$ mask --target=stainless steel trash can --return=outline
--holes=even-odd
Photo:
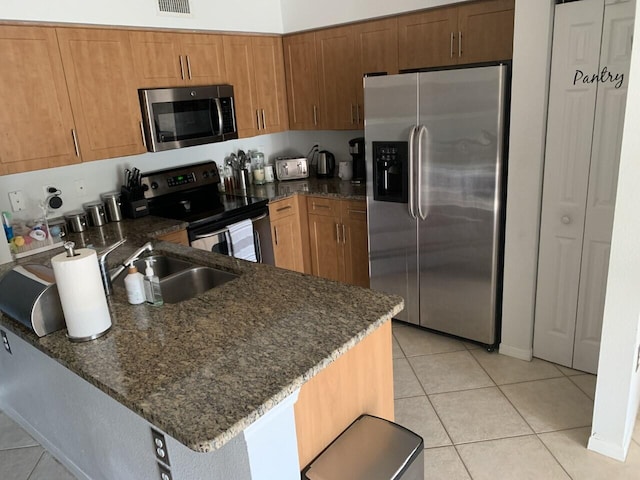
[[[355,421],[302,471],[302,480],[424,480],[424,442],[420,436],[399,425],[384,419],[368,415],[362,415]]]

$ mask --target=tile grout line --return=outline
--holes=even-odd
[[[31,470],[28,476],[27,475],[27,480],[31,479],[32,476],[36,469],[38,465],[42,460],[46,451],[43,447],[42,451],[43,450],[40,456]]]

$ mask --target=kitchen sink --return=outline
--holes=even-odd
[[[237,274],[215,269],[210,267],[200,266],[193,267],[160,279],[160,285],[163,297],[165,303],[177,303],[187,300],[232,280],[239,277]]]
[[[159,280],[164,302],[170,304],[185,301],[234,279],[239,278],[237,274],[191,263],[187,261],[164,255],[153,255],[136,260],[134,264],[140,273],[144,274],[146,267],[146,260],[150,259],[152,267]],[[126,269],[113,283],[123,285],[127,273]]]

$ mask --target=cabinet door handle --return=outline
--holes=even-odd
[[[262,119],[263,129],[267,130],[266,129],[266,120],[265,111],[266,110],[262,109]]]
[[[358,104],[356,104],[356,114],[357,124],[360,124],[360,105]]]
[[[257,108],[256,113],[257,129],[259,130],[261,129],[260,124],[260,118],[259,111]]]
[[[185,80],[184,71],[184,67],[182,55],[179,55],[179,61],[180,67],[181,79]]]
[[[75,129],[72,129],[71,132],[74,145],[75,153],[77,157],[80,157],[79,149],[76,132],[75,133]]]
[[[460,30],[458,33],[458,56],[461,57],[463,52],[462,45],[462,34]]]
[[[339,230],[340,225],[336,223],[335,225],[336,227],[336,239],[337,243],[341,243],[340,240],[340,228]]]
[[[192,77],[191,67],[190,63],[190,59],[189,55],[186,55],[187,66],[188,78],[191,79]]]
[[[456,33],[452,32],[450,34],[450,58],[453,58],[454,52],[454,46],[455,34]]]
[[[343,244],[346,244],[346,229],[345,224],[342,224],[342,236]]]
[[[355,105],[351,104],[351,124],[353,124],[355,123],[354,106]]]
[[[139,122],[141,132],[142,142],[145,149],[147,148],[146,137],[145,139],[144,129],[142,121]]]
[[[284,206],[276,209],[277,212],[279,212],[290,209],[291,208],[293,208],[289,205],[285,206]]]
[[[318,126],[317,125],[318,123],[317,120],[317,106],[315,105],[313,105],[313,113],[314,125]]]
[[[274,240],[276,245],[278,245],[279,242],[278,241],[277,227],[275,225],[273,228],[274,236]]]

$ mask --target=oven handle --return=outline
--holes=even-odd
[[[218,230],[214,232],[205,234],[197,235],[196,234],[195,239],[200,239],[209,238],[217,235],[224,234],[229,232],[229,228],[225,226],[225,228]],[[252,222],[254,222],[254,223],[267,217],[269,215],[265,213],[257,217],[251,218]]]

